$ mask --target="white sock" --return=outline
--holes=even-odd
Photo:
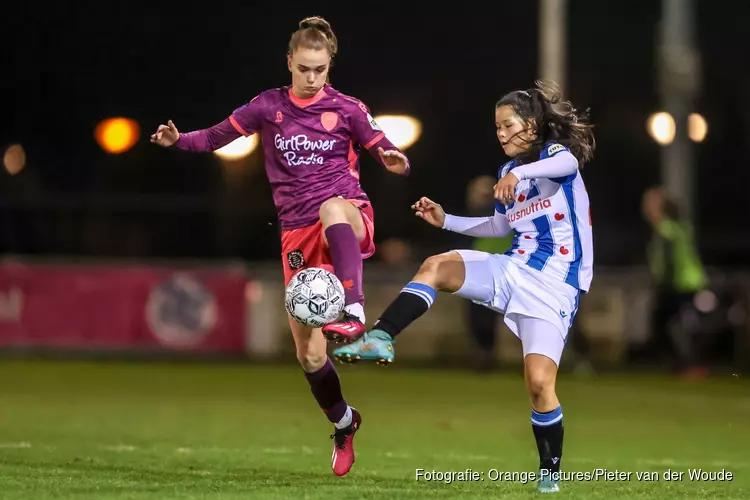
[[[357,317],[363,324],[366,323],[364,310],[362,304],[357,302],[349,305],[345,306],[344,310],[348,313],[352,315]]]
[[[351,425],[352,421],[352,411],[350,406],[347,406],[347,410],[346,410],[345,414],[340,421],[334,424],[336,429],[342,429]]]

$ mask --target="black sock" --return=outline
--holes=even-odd
[[[433,303],[436,297],[436,290],[428,285],[414,282],[411,282],[404,287],[399,295],[388,307],[375,324],[373,328],[387,332],[393,338],[397,335],[410,324],[417,319],[427,311]]]
[[[556,409],[546,413],[539,413],[532,409],[531,416],[532,427],[539,453],[540,461],[540,470],[544,470],[548,471],[552,478],[557,479],[559,476],[561,457],[562,459],[563,436],[564,432],[562,408],[559,405]]]

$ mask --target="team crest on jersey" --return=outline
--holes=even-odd
[[[303,268],[306,264],[304,256],[301,250],[297,249],[292,251],[287,254],[287,259],[289,266],[291,270],[298,270]]]
[[[336,126],[338,121],[338,115],[334,112],[324,112],[321,116],[321,123],[325,130],[329,132],[333,130]]]
[[[367,112],[367,116],[368,122],[369,122],[372,129],[378,131],[382,131],[381,127],[379,126],[372,116],[368,113]]]
[[[553,144],[548,148],[547,153],[548,156],[551,156],[560,151],[564,151],[565,149],[564,145],[558,144]]]

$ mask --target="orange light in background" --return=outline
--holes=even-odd
[[[422,131],[422,124],[417,118],[407,115],[378,115],[370,123],[373,128],[378,127],[383,131],[388,139],[398,148],[405,150],[415,143],[420,138]]]
[[[132,148],[138,140],[140,131],[138,123],[131,119],[119,117],[102,120],[97,126],[95,130],[95,137],[97,142],[101,148],[109,153],[117,154],[122,153]]]
[[[704,117],[697,113],[691,113],[688,118],[688,134],[691,140],[698,143],[702,142],[706,137],[708,130],[708,126]]]
[[[651,115],[647,122],[647,129],[654,140],[661,145],[666,145],[671,144],[674,139],[676,132],[676,126],[675,121],[671,114],[664,112],[659,112]],[[688,136],[693,142],[700,143],[705,139],[708,131],[708,125],[704,117],[697,113],[691,113],[688,117]]]
[[[647,129],[652,138],[659,144],[665,146],[672,143],[674,139],[676,131],[675,121],[671,114],[664,112],[659,112],[651,115],[647,121]]]
[[[240,137],[214,152],[215,155],[225,160],[238,160],[246,157],[252,153],[256,149],[259,144],[258,133],[248,136]]]
[[[5,168],[10,175],[15,175],[21,171],[25,167],[26,161],[26,154],[24,148],[19,144],[13,144],[5,150],[3,161]]]

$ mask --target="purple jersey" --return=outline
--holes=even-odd
[[[232,113],[229,120],[237,131],[246,136],[259,132],[263,147],[266,170],[282,229],[287,230],[308,226],[317,222],[319,209],[323,202],[334,197],[370,202],[359,182],[359,158],[362,147],[367,150],[379,146],[386,150],[396,149],[370,115],[368,109],[361,101],[343,94],[326,84],[313,98],[301,99],[293,95],[289,86],[265,91]]]

